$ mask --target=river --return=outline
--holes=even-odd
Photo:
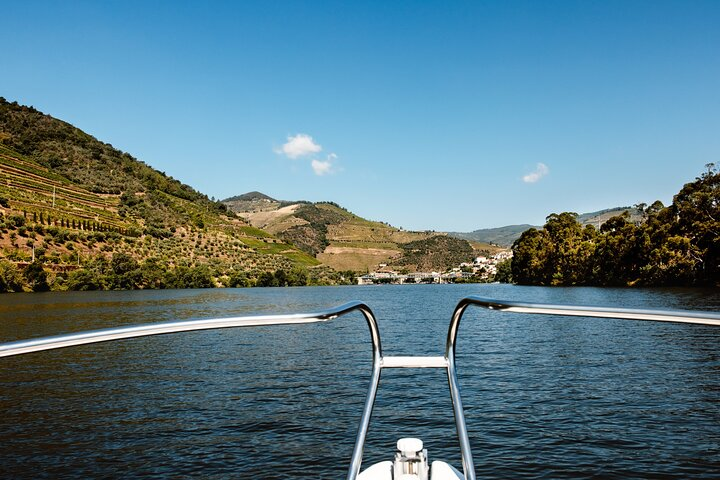
[[[84,346],[0,359],[0,478],[263,478],[339,479],[345,477],[370,374],[370,346],[366,324],[358,313],[329,323],[185,333]],[[458,370],[478,479],[547,479],[552,478],[665,479],[720,478],[720,329],[702,326],[519,315],[471,309],[463,319],[458,342]],[[385,286],[11,294],[0,296],[0,342],[58,333],[138,323],[219,316],[315,311],[353,300],[365,301],[377,316],[386,355],[442,355],[451,311],[462,296],[475,295],[510,300],[642,308],[720,310],[720,290],[543,288],[502,285],[391,285]],[[440,370],[384,371],[362,464],[391,459],[397,437],[421,436],[432,459],[443,459],[460,468],[460,458],[445,375]]]

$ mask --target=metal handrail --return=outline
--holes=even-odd
[[[381,350],[377,324],[371,311],[366,305],[360,302],[350,302],[334,308],[315,313],[279,315],[266,315],[220,318],[181,321],[125,326],[45,337],[0,344],[0,357],[9,356],[86,344],[155,335],[192,331],[242,327],[276,325],[286,325],[325,322],[359,309],[373,320],[369,322],[373,345],[373,349]]]
[[[497,311],[532,314],[610,318],[632,320],[698,324],[720,326],[720,314],[707,312],[673,311],[577,306],[502,301],[476,296],[469,296],[460,300],[453,313],[449,327],[446,345],[445,357],[448,365],[448,376],[464,472],[466,480],[475,480],[475,473],[474,468],[456,373],[455,360],[455,350],[458,331],[461,319],[468,307],[475,306]]]
[[[462,460],[465,480],[476,479],[455,365],[455,348],[459,326],[467,307],[476,306],[499,311],[536,314],[594,317],[700,324],[720,326],[720,314],[679,311],[647,310],[573,306],[501,301],[475,296],[461,299],[453,313],[449,327],[444,357],[395,356],[383,357],[378,324],[371,309],[362,302],[352,302],[317,313],[281,315],[253,316],[171,322],[112,328],[0,344],[0,357],[17,355],[72,346],[138,337],[191,331],[255,326],[286,325],[326,322],[355,311],[360,311],[366,319],[372,341],[372,374],[348,471],[347,480],[355,480],[360,472],[364,447],[381,374],[382,368],[442,368],[446,369]]]
[[[372,370],[371,379],[349,468],[348,479],[355,480],[360,470],[366,436],[379,382],[382,365],[382,348],[377,321],[371,309],[362,302],[350,302],[334,308],[315,313],[282,315],[251,316],[212,319],[193,320],[128,326],[66,334],[0,344],[0,357],[12,356],[59,348],[139,337],[192,331],[243,327],[277,325],[289,325],[326,322],[355,311],[360,311],[365,318],[370,332],[372,347]]]
[[[612,308],[606,307],[581,306],[502,301],[476,296],[468,296],[460,301],[456,309],[464,309],[471,305],[483,307],[488,309],[508,312],[551,315],[593,317],[666,322],[677,323],[688,323],[720,326],[720,313],[677,310],[643,309]]]

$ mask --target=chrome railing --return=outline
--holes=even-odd
[[[367,323],[372,341],[372,373],[347,476],[347,480],[355,480],[360,472],[364,447],[381,374],[382,368],[446,368],[461,454],[465,480],[476,480],[455,365],[455,348],[460,322],[468,307],[475,306],[500,311],[531,314],[594,317],[700,324],[720,326],[720,314],[679,311],[644,310],[540,304],[501,301],[473,296],[462,299],[454,310],[448,330],[445,355],[436,357],[404,356],[383,357],[378,324],[370,308],[362,302],[352,302],[317,313],[284,315],[252,316],[172,322],[121,327],[26,340],[0,344],[0,357],[17,355],[79,345],[139,337],[190,331],[257,326],[286,325],[326,322],[355,311],[361,312]]]
[[[277,325],[291,325],[326,322],[355,311],[361,312],[365,318],[370,332],[372,347],[372,376],[352,456],[348,475],[348,479],[355,479],[360,469],[365,441],[379,381],[383,361],[380,337],[376,319],[368,306],[360,302],[351,302],[331,309],[315,313],[282,315],[251,316],[181,321],[120,327],[75,333],[13,342],[0,345],[0,357],[10,356],[80,345],[155,335],[202,330]]]
[[[688,323],[720,326],[720,313],[634,309],[576,306],[501,301],[477,296],[470,296],[460,300],[453,313],[448,331],[445,356],[448,363],[448,376],[462,458],[464,472],[466,480],[475,480],[475,475],[467,430],[465,422],[455,368],[455,348],[460,321],[468,307],[475,306],[497,311],[532,314],[591,317],[682,323]]]

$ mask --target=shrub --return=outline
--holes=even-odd
[[[102,276],[95,270],[75,270],[69,274],[67,281],[67,286],[68,290],[81,291],[100,290],[104,289],[104,282]]]
[[[211,288],[215,286],[212,276],[208,267],[203,265],[203,266],[192,267],[178,266],[169,276],[167,284],[168,288]]]
[[[23,280],[21,275],[14,263],[4,260],[0,260],[0,293],[11,292],[18,292],[22,291]]]
[[[49,286],[47,280],[47,272],[44,270],[41,262],[37,260],[30,264],[25,268],[24,275],[31,289],[35,292],[43,292],[49,290]]]
[[[26,221],[24,217],[20,215],[10,215],[6,221],[6,225],[11,228],[15,228],[20,227],[25,225]]]

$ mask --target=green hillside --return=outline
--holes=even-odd
[[[332,283],[339,276],[325,268],[317,268],[320,261],[267,232],[250,225],[220,203],[98,140],[68,124],[37,111],[0,98],[0,291],[18,289],[17,282],[26,288],[38,288],[27,275],[28,264],[35,262],[48,287],[55,289],[112,288],[159,288],[166,287],[252,285],[267,273],[298,271],[306,282]]]
[[[338,270],[351,270],[363,272],[377,269],[384,265],[401,270],[444,270],[471,260],[476,250],[493,249],[488,245],[480,245],[475,249],[465,240],[449,241],[444,234],[433,232],[415,232],[402,230],[381,222],[366,220],[331,202],[290,202],[268,201],[266,196],[255,192],[225,200],[226,204],[253,225],[263,229],[292,244],[315,257],[324,264]],[[422,249],[414,248],[422,243]]]

